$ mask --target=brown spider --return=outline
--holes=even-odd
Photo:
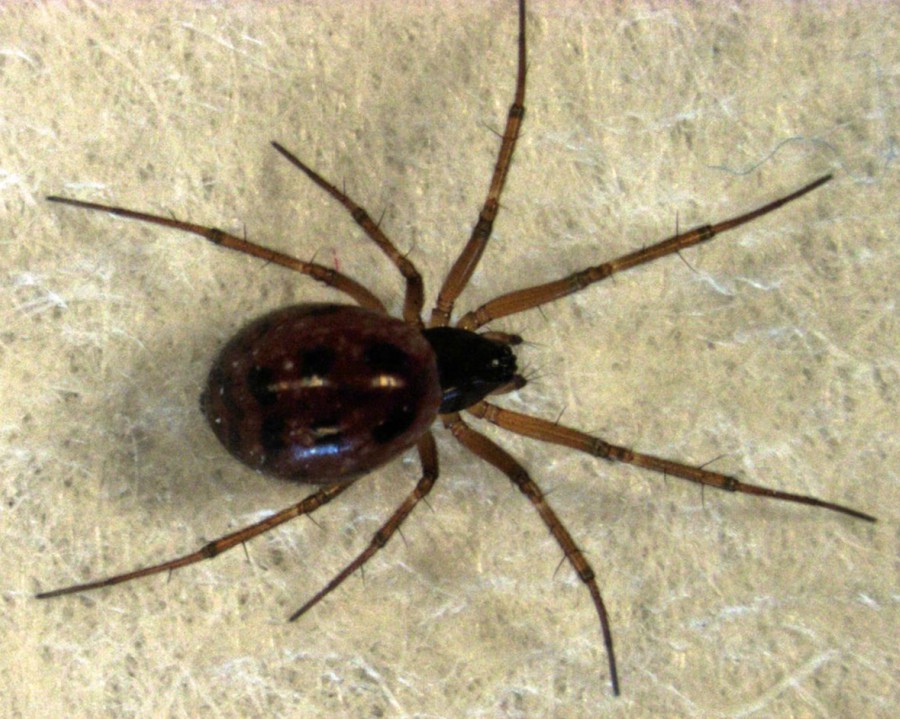
[[[422,466],[422,478],[361,553],[289,618],[293,622],[335,589],[386,544],[422,498],[429,494],[438,476],[437,450],[430,428],[437,417],[459,443],[506,475],[534,506],[590,594],[599,619],[614,693],[620,688],[608,616],[591,566],[524,467],[501,447],[465,423],[462,411],[520,435],[720,489],[821,507],[867,521],[875,521],[873,516],[835,503],[743,482],[734,477],[628,449],[554,422],[500,408],[486,401],[486,397],[522,388],[527,382],[518,372],[512,348],[522,341],[517,335],[478,330],[496,319],[526,311],[582,290],[617,273],[696,245],[769,213],[827,183],[832,175],[822,176],[794,192],[744,214],[683,232],[650,246],[553,281],[504,294],[463,315],[451,325],[455,302],[475,271],[490,237],[524,115],[526,76],[525,0],[519,0],[517,80],[488,194],[469,239],[445,279],[427,323],[423,321],[424,290],[421,275],[361,206],[275,141],[273,147],[339,203],[399,270],[406,284],[402,321],[389,317],[385,306],[365,287],[339,271],[286,255],[217,229],[127,209],[53,196],[48,200],[191,232],[216,244],[295,270],[346,294],[360,306],[301,304],[272,312],[246,326],[223,348],[211,371],[201,406],[212,428],[227,449],[245,464],[266,474],[323,486],[300,502],[257,523],[224,536],[187,555],[116,576],[38,594],[43,599],[116,584],[209,559],[295,517],[312,512],[341,494],[360,476],[415,444]]]

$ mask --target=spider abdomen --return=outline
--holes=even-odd
[[[302,304],[276,310],[247,325],[225,345],[213,364],[200,405],[215,434],[229,452],[243,463],[263,473],[280,478],[323,484],[351,478],[376,468],[416,442],[436,418],[442,395],[434,351],[418,329],[391,317],[359,307],[333,304]]]

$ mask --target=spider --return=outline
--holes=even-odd
[[[524,388],[527,381],[517,370],[514,348],[524,340],[518,335],[483,329],[492,321],[533,309],[575,293],[616,274],[704,242],[768,214],[826,184],[833,176],[825,175],[784,196],[738,216],[682,232],[654,244],[550,282],[503,294],[453,320],[455,303],[476,270],[490,238],[524,116],[526,81],[526,0],[518,0],[518,66],[514,93],[487,195],[470,236],[444,280],[428,320],[423,320],[424,288],[420,273],[358,203],[276,141],[274,148],[342,206],[402,275],[406,285],[401,319],[390,317],[384,304],[363,285],[339,271],[282,253],[218,229],[129,209],[55,196],[48,201],[111,214],[198,235],[213,243],[298,272],[346,294],[356,305],[300,304],[276,310],[250,323],[228,342],[214,361],[200,405],[214,433],[231,454],[260,473],[320,487],[293,506],[210,542],[195,552],[111,577],[39,593],[41,600],[113,585],[207,560],[298,516],[311,513],[340,495],[359,477],[415,445],[422,468],[420,479],[362,552],[288,618],[298,620],[383,548],[421,500],[430,493],[438,477],[438,455],[431,427],[437,419],[462,446],[505,474],[533,505],[589,593],[599,621],[613,694],[621,692],[609,618],[591,565],[524,466],[499,445],[469,425],[464,413],[521,436],[568,447],[611,462],[621,462],[714,488],[819,507],[874,523],[875,517],[833,502],[744,482],[732,476],[629,449],[555,422],[499,407],[486,398]]]

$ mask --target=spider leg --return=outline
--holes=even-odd
[[[417,446],[422,467],[422,476],[414,489],[376,533],[368,546],[336,575],[318,592],[289,617],[289,621],[295,621],[337,588],[351,575],[360,568],[375,554],[383,548],[419,502],[429,494],[438,476],[438,460],[437,451],[433,435],[429,430],[419,441]]]
[[[456,326],[472,331],[498,318],[515,314],[534,308],[580,291],[593,284],[616,274],[712,239],[720,234],[755,220],[812,191],[832,179],[832,175],[826,175],[789,194],[746,213],[712,225],[704,225],[673,236],[657,243],[596,266],[590,267],[557,280],[511,292],[495,298],[460,318]]]
[[[371,218],[365,209],[357,204],[347,195],[300,160],[292,153],[277,142],[271,142],[274,148],[296,167],[304,173],[317,185],[328,193],[342,205],[366,234],[390,260],[397,268],[406,281],[406,290],[402,317],[409,323],[422,328],[421,312],[424,301],[424,287],[422,277],[412,262],[398,251],[393,243]]]
[[[217,245],[262,259],[267,262],[279,265],[308,276],[326,285],[346,294],[363,307],[386,314],[386,309],[380,300],[362,285],[346,275],[324,266],[315,263],[303,261],[286,254],[273,250],[215,228],[206,227],[172,218],[164,217],[124,208],[54,196],[47,196],[49,201],[85,209],[108,212],[114,215],[175,229],[181,231],[196,234]]]
[[[466,409],[473,415],[514,433],[541,441],[569,447],[596,457],[632,465],[726,491],[743,493],[819,507],[867,521],[876,522],[875,517],[854,509],[808,496],[779,491],[767,487],[745,483],[731,476],[676,462],[655,456],[636,452],[627,448],[611,444],[601,439],[550,421],[500,408],[485,402],[480,402]]]
[[[521,345],[524,341],[520,335],[497,331],[486,331],[479,334],[483,337],[512,346],[516,346]]]
[[[510,382],[490,392],[489,396],[497,396],[521,390],[528,384],[528,380],[523,375],[516,374]]]
[[[619,682],[611,632],[607,612],[598,587],[593,569],[557,515],[547,502],[540,488],[531,478],[521,464],[502,448],[483,435],[472,429],[463,421],[457,412],[441,416],[444,424],[458,441],[471,452],[503,472],[529,500],[538,512],[578,576],[588,589],[598,615],[608,660],[612,688],[615,695],[620,693]]]
[[[525,0],[519,0],[518,41],[518,68],[514,100],[509,109],[507,121],[487,196],[473,230],[467,243],[446,277],[440,291],[429,322],[430,327],[447,326],[455,301],[467,284],[478,264],[491,235],[493,224],[499,209],[499,200],[507,177],[525,110],[524,106],[526,69]]]
[[[222,553],[296,517],[313,512],[345,491],[353,482],[329,485],[306,497],[300,502],[257,523],[221,537],[206,544],[199,551],[158,564],[100,580],[66,587],[36,594],[36,598],[43,599],[106,587],[155,574],[180,568],[197,562],[215,557]]]

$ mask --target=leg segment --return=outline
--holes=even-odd
[[[349,277],[324,266],[304,261],[262,246],[215,228],[206,227],[172,218],[168,218],[119,207],[87,202],[55,196],[48,196],[46,200],[85,209],[103,211],[118,216],[167,227],[181,231],[196,234],[217,245],[259,258],[309,276],[322,283],[346,294],[363,307],[386,314],[386,309],[379,299],[363,286]]]
[[[472,331],[493,320],[528,310],[580,291],[593,284],[616,274],[712,239],[717,235],[753,221],[810,192],[832,179],[832,175],[826,175],[787,195],[742,215],[734,217],[713,225],[704,225],[676,235],[660,242],[602,264],[585,269],[561,279],[511,292],[493,299],[460,319],[456,326]]]
[[[847,507],[808,496],[779,491],[767,487],[744,483],[734,477],[650,455],[639,453],[556,423],[497,407],[486,402],[480,402],[466,409],[473,415],[514,433],[541,441],[569,447],[596,457],[629,464],[653,471],[723,490],[761,496],[779,500],[820,507],[870,522],[876,521],[873,516]]]
[[[207,544],[196,552],[158,564],[100,580],[71,586],[37,594],[36,598],[43,599],[110,586],[143,577],[163,572],[170,571],[214,557],[298,516],[311,513],[344,492],[352,483],[345,483],[326,486],[295,505],[254,524],[219,538]]]
[[[464,447],[504,473],[531,502],[556,540],[568,561],[589,591],[598,615],[609,664],[610,678],[614,694],[619,695],[619,683],[611,633],[607,612],[596,581],[594,571],[555,512],[546,501],[542,492],[520,464],[508,453],[485,436],[472,429],[463,421],[458,413],[442,415],[443,423]]]
[[[406,280],[406,289],[403,312],[404,319],[411,324],[422,327],[421,312],[424,301],[424,293],[422,277],[411,261],[400,253],[389,238],[384,234],[364,209],[334,185],[326,180],[277,142],[272,142],[273,147],[296,167],[306,174],[313,182],[328,193],[342,205],[366,234],[392,262]]]
[[[318,592],[289,617],[289,621],[295,621],[344,582],[351,575],[360,568],[375,554],[383,548],[419,502],[430,492],[438,476],[438,461],[436,447],[432,433],[428,431],[419,441],[418,448],[423,474],[417,485],[380,529],[376,532],[367,548],[362,552],[336,575]]]
[[[525,1],[519,1],[518,69],[514,100],[508,112],[508,118],[488,193],[476,224],[466,245],[445,279],[429,322],[430,327],[447,326],[455,301],[467,284],[478,264],[491,235],[493,224],[499,209],[499,200],[507,177],[525,110],[524,106],[526,67]]]

